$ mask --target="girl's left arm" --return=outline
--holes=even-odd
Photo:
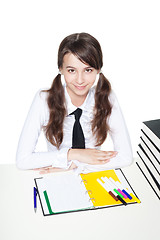
[[[110,100],[112,105],[112,112],[108,122],[110,127],[110,129],[109,133],[111,137],[113,144],[114,149],[113,150],[117,152],[116,156],[110,159],[110,161],[102,165],[83,165],[83,169],[85,172],[96,171],[111,169],[120,168],[128,166],[132,164],[133,160],[132,150],[130,138],[122,112],[117,99],[114,93],[112,92],[110,96]],[[106,142],[107,144],[107,140],[106,138]]]
[[[133,161],[133,156],[131,142],[129,134],[124,117],[121,110],[120,106],[116,97],[114,93],[112,91],[111,96],[111,100],[112,106],[113,106],[111,115],[109,121],[109,125],[111,130],[109,134],[110,134],[112,141],[113,141],[114,151],[117,151],[118,153],[115,158],[111,159],[112,160],[108,163],[108,167],[111,168],[119,168],[131,165]]]

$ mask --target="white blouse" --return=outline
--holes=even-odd
[[[46,152],[35,152],[36,145],[43,126],[47,125],[49,118],[49,111],[46,99],[48,93],[39,90],[35,96],[31,106],[27,117],[23,127],[19,141],[16,157],[16,164],[18,168],[23,169],[32,169],[44,167],[51,166],[59,168],[68,169],[73,161],[76,164],[80,172],[88,172],[111,169],[116,168],[120,168],[131,164],[133,159],[132,154],[132,150],[129,136],[123,116],[115,94],[112,91],[109,97],[112,105],[112,111],[111,115],[109,119],[109,125],[111,130],[109,133],[113,142],[114,150],[119,153],[107,163],[100,165],[93,165],[80,162],[78,160],[68,161],[67,158],[67,151],[71,148],[72,144],[72,131],[75,120],[74,115],[68,115],[74,111],[77,107],[73,105],[64,83],[64,88],[67,110],[67,115],[64,120],[63,137],[63,141],[61,145],[59,150],[54,146],[46,139],[48,151]],[[81,125],[84,133],[85,139],[85,144],[86,148],[95,148],[100,149],[100,147],[95,147],[95,137],[93,136],[90,123],[93,117],[95,87],[90,89],[88,94],[84,102],[80,107],[83,111],[80,120]]]

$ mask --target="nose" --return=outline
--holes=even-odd
[[[77,73],[76,79],[76,83],[79,85],[82,85],[84,82],[83,74],[81,73]]]

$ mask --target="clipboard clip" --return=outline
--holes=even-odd
[[[87,180],[86,179],[82,179],[81,182],[82,183],[87,183]]]
[[[96,199],[95,201],[95,198],[90,198],[89,201],[91,201],[95,203]]]

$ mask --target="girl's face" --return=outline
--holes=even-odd
[[[96,68],[91,67],[87,64],[82,63],[76,56],[71,53],[69,53],[65,55],[63,59],[63,65],[61,69],[60,68],[61,72],[62,75],[63,73],[66,84],[66,86],[68,93],[72,100],[80,99],[85,99],[89,90],[95,82],[97,74],[99,73],[99,70],[94,69]]]

